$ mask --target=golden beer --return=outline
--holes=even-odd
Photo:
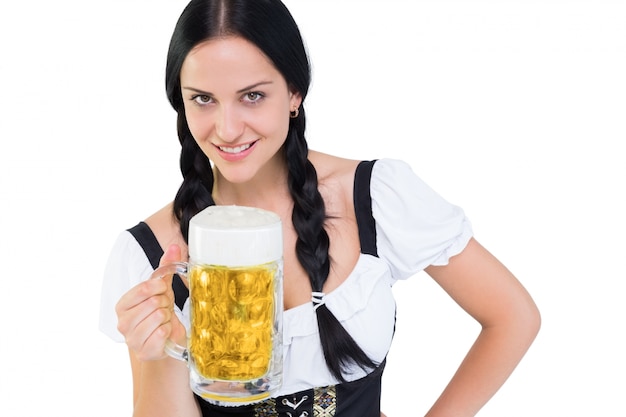
[[[278,263],[271,262],[264,265],[240,267],[229,267],[209,265],[194,265],[189,274],[191,327],[188,346],[196,371],[203,377],[211,380],[234,381],[243,381],[261,378],[268,372],[272,356],[274,331],[275,300],[275,279],[280,276]]]
[[[189,383],[193,392],[209,402],[227,404],[251,404],[272,396],[283,384],[283,238],[281,218],[275,213],[254,207],[232,206],[209,206],[192,217],[189,223],[188,246],[189,261],[160,266],[154,273],[155,277],[177,274],[188,281],[189,298],[185,305],[189,313],[189,318],[186,344],[182,346],[168,339],[165,345],[166,354],[187,363],[189,370]]]

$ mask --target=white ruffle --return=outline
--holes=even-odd
[[[371,184],[372,210],[376,223],[378,255],[390,265],[394,279],[406,279],[430,265],[444,265],[448,263],[449,258],[461,252],[466,246],[473,234],[471,224],[460,207],[450,204],[413,173],[411,167],[403,161],[388,159],[381,159],[374,165]]]
[[[371,302],[376,290],[390,286],[390,280],[380,279],[388,273],[387,267],[374,257],[361,254],[359,259],[354,269],[347,279],[337,288],[324,296],[326,306],[340,322],[346,322],[366,309]],[[294,338],[313,335],[318,333],[317,321],[313,303],[306,303],[284,312],[284,331],[283,340],[285,346],[290,345]]]
[[[370,358],[376,362],[382,362],[386,356],[392,340],[395,316],[395,303],[391,289],[392,280],[387,265],[382,260],[372,256],[361,254],[354,269],[347,279],[336,289],[324,295],[325,304]],[[315,386],[323,386],[339,383],[327,370],[319,339],[319,332],[313,303],[306,303],[284,312],[283,320],[284,362],[284,385],[280,392],[288,393],[300,391]],[[367,374],[361,368],[353,368],[346,379],[353,380],[363,377]]]

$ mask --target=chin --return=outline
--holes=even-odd
[[[222,178],[230,183],[234,184],[241,185],[248,183],[254,179],[256,175],[256,171],[252,170],[244,166],[237,168],[231,168],[221,169],[218,166],[218,170]]]

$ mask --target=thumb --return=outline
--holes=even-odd
[[[155,269],[150,278],[161,278],[165,280],[168,284],[168,288],[171,287],[172,279],[177,270],[177,263],[181,261],[181,250],[178,245],[172,244],[167,249],[162,256],[159,263],[159,267]]]
[[[182,261],[181,250],[179,246],[175,244],[171,244],[167,249],[161,258],[159,265],[161,266],[176,262]]]
[[[162,276],[166,281],[168,286],[168,292],[170,296],[172,309],[174,308],[174,293],[172,287],[172,283],[173,275],[176,271],[175,263],[183,261],[180,247],[175,244],[171,244],[160,259],[159,270],[168,270],[169,274]],[[174,341],[180,345],[184,345],[186,338],[186,332],[185,328],[179,320],[175,313],[171,315],[171,328],[170,339]],[[183,281],[186,285],[186,281],[184,278]]]
[[[166,251],[163,255],[160,260],[160,267],[167,265],[171,265],[179,262],[183,262],[181,249],[177,244],[173,244],[168,247]],[[186,276],[185,274],[179,274],[179,276],[182,281],[187,288],[189,287]],[[168,279],[171,285],[171,279],[173,279],[173,275],[169,275]]]

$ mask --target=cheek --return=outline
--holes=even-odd
[[[273,138],[281,141],[285,139],[287,135],[289,127],[289,116],[288,109],[286,110],[282,105],[273,107],[266,112],[260,113],[255,118],[255,126],[257,127],[257,131],[265,136]]]
[[[249,126],[259,135],[270,139],[281,140],[285,139],[288,131],[289,124],[288,119],[278,118],[274,116],[266,116],[265,117],[255,118],[254,122],[249,123]]]
[[[186,118],[187,124],[192,135],[196,141],[201,141],[207,137],[211,129],[212,123],[211,119],[192,110],[188,112],[186,108]]]

